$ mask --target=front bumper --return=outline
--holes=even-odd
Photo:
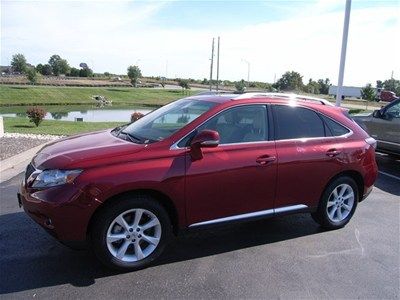
[[[71,184],[67,184],[62,186],[54,187],[43,190],[36,190],[26,187],[24,180],[20,186],[18,197],[18,203],[32,219],[46,230],[50,234],[63,243],[68,244],[82,244],[86,242],[87,238],[87,230],[90,219],[95,210],[100,204],[93,197]]]

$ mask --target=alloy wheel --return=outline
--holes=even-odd
[[[327,204],[326,211],[327,209],[328,218],[333,222],[337,223],[342,221],[348,217],[351,212],[353,208],[355,199],[355,195],[353,189],[350,185],[346,184],[340,184],[332,191],[329,197]]]
[[[160,241],[162,232],[160,220],[151,212],[145,209],[138,208],[125,211],[116,217],[111,223],[107,231],[106,241],[108,249],[113,256],[118,259],[125,262],[136,262],[141,260],[153,253]]]

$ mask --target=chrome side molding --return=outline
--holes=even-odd
[[[308,206],[303,204],[299,204],[301,205],[296,205],[281,207],[280,208],[264,210],[255,212],[236,215],[227,217],[210,220],[202,222],[200,222],[189,225],[189,227],[195,227],[214,224],[218,224],[232,221],[250,218],[252,218],[264,216],[271,216],[276,214],[292,212],[296,211],[300,211],[308,208]]]

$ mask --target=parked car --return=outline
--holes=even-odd
[[[371,113],[365,114],[360,114],[353,116],[354,120],[377,141],[377,147],[379,151],[398,156],[400,156],[400,99],[391,102],[382,108]]]
[[[383,88],[377,88],[376,100],[377,102],[381,101],[390,102],[399,99],[399,98],[394,92],[382,89]]]
[[[189,229],[289,214],[308,212],[321,226],[331,229],[341,228],[349,222],[359,204],[371,191],[378,172],[375,157],[375,140],[350,119],[343,109],[327,105],[315,99],[297,99],[257,93],[239,95],[203,95],[190,97],[176,101],[156,110],[133,123],[110,130],[106,130],[69,137],[46,146],[36,155],[28,166],[18,194],[19,201],[28,215],[64,244],[74,246],[89,245],[100,260],[107,266],[121,270],[135,270],[147,266],[161,254],[171,236]]]

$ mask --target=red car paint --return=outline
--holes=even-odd
[[[114,197],[123,193],[138,191],[150,193],[167,207],[176,228],[183,229],[200,222],[237,215],[272,209],[276,209],[275,214],[285,211],[285,207],[301,204],[309,211],[315,210],[322,194],[329,181],[340,173],[347,172],[359,176],[360,194],[364,197],[369,193],[377,176],[374,148],[365,141],[369,136],[355,123],[343,114],[342,109],[305,101],[298,101],[295,105],[313,110],[331,118],[350,129],[352,134],[341,137],[327,137],[291,140],[269,141],[245,144],[230,144],[201,149],[201,157],[194,158],[190,148],[171,148],[174,144],[218,112],[231,107],[252,104],[279,105],[293,105],[286,99],[261,97],[233,100],[229,97],[211,96],[198,96],[198,100],[215,101],[217,105],[164,140],[149,144],[135,144],[115,137],[107,130],[70,137],[53,143],[42,149],[33,160],[33,165],[38,169],[83,169],[82,173],[72,183],[40,190],[34,189],[24,181],[20,189],[20,200],[26,212],[58,239],[65,242],[86,240],[91,219],[95,212]],[[336,153],[331,156],[326,154],[333,149]]]

